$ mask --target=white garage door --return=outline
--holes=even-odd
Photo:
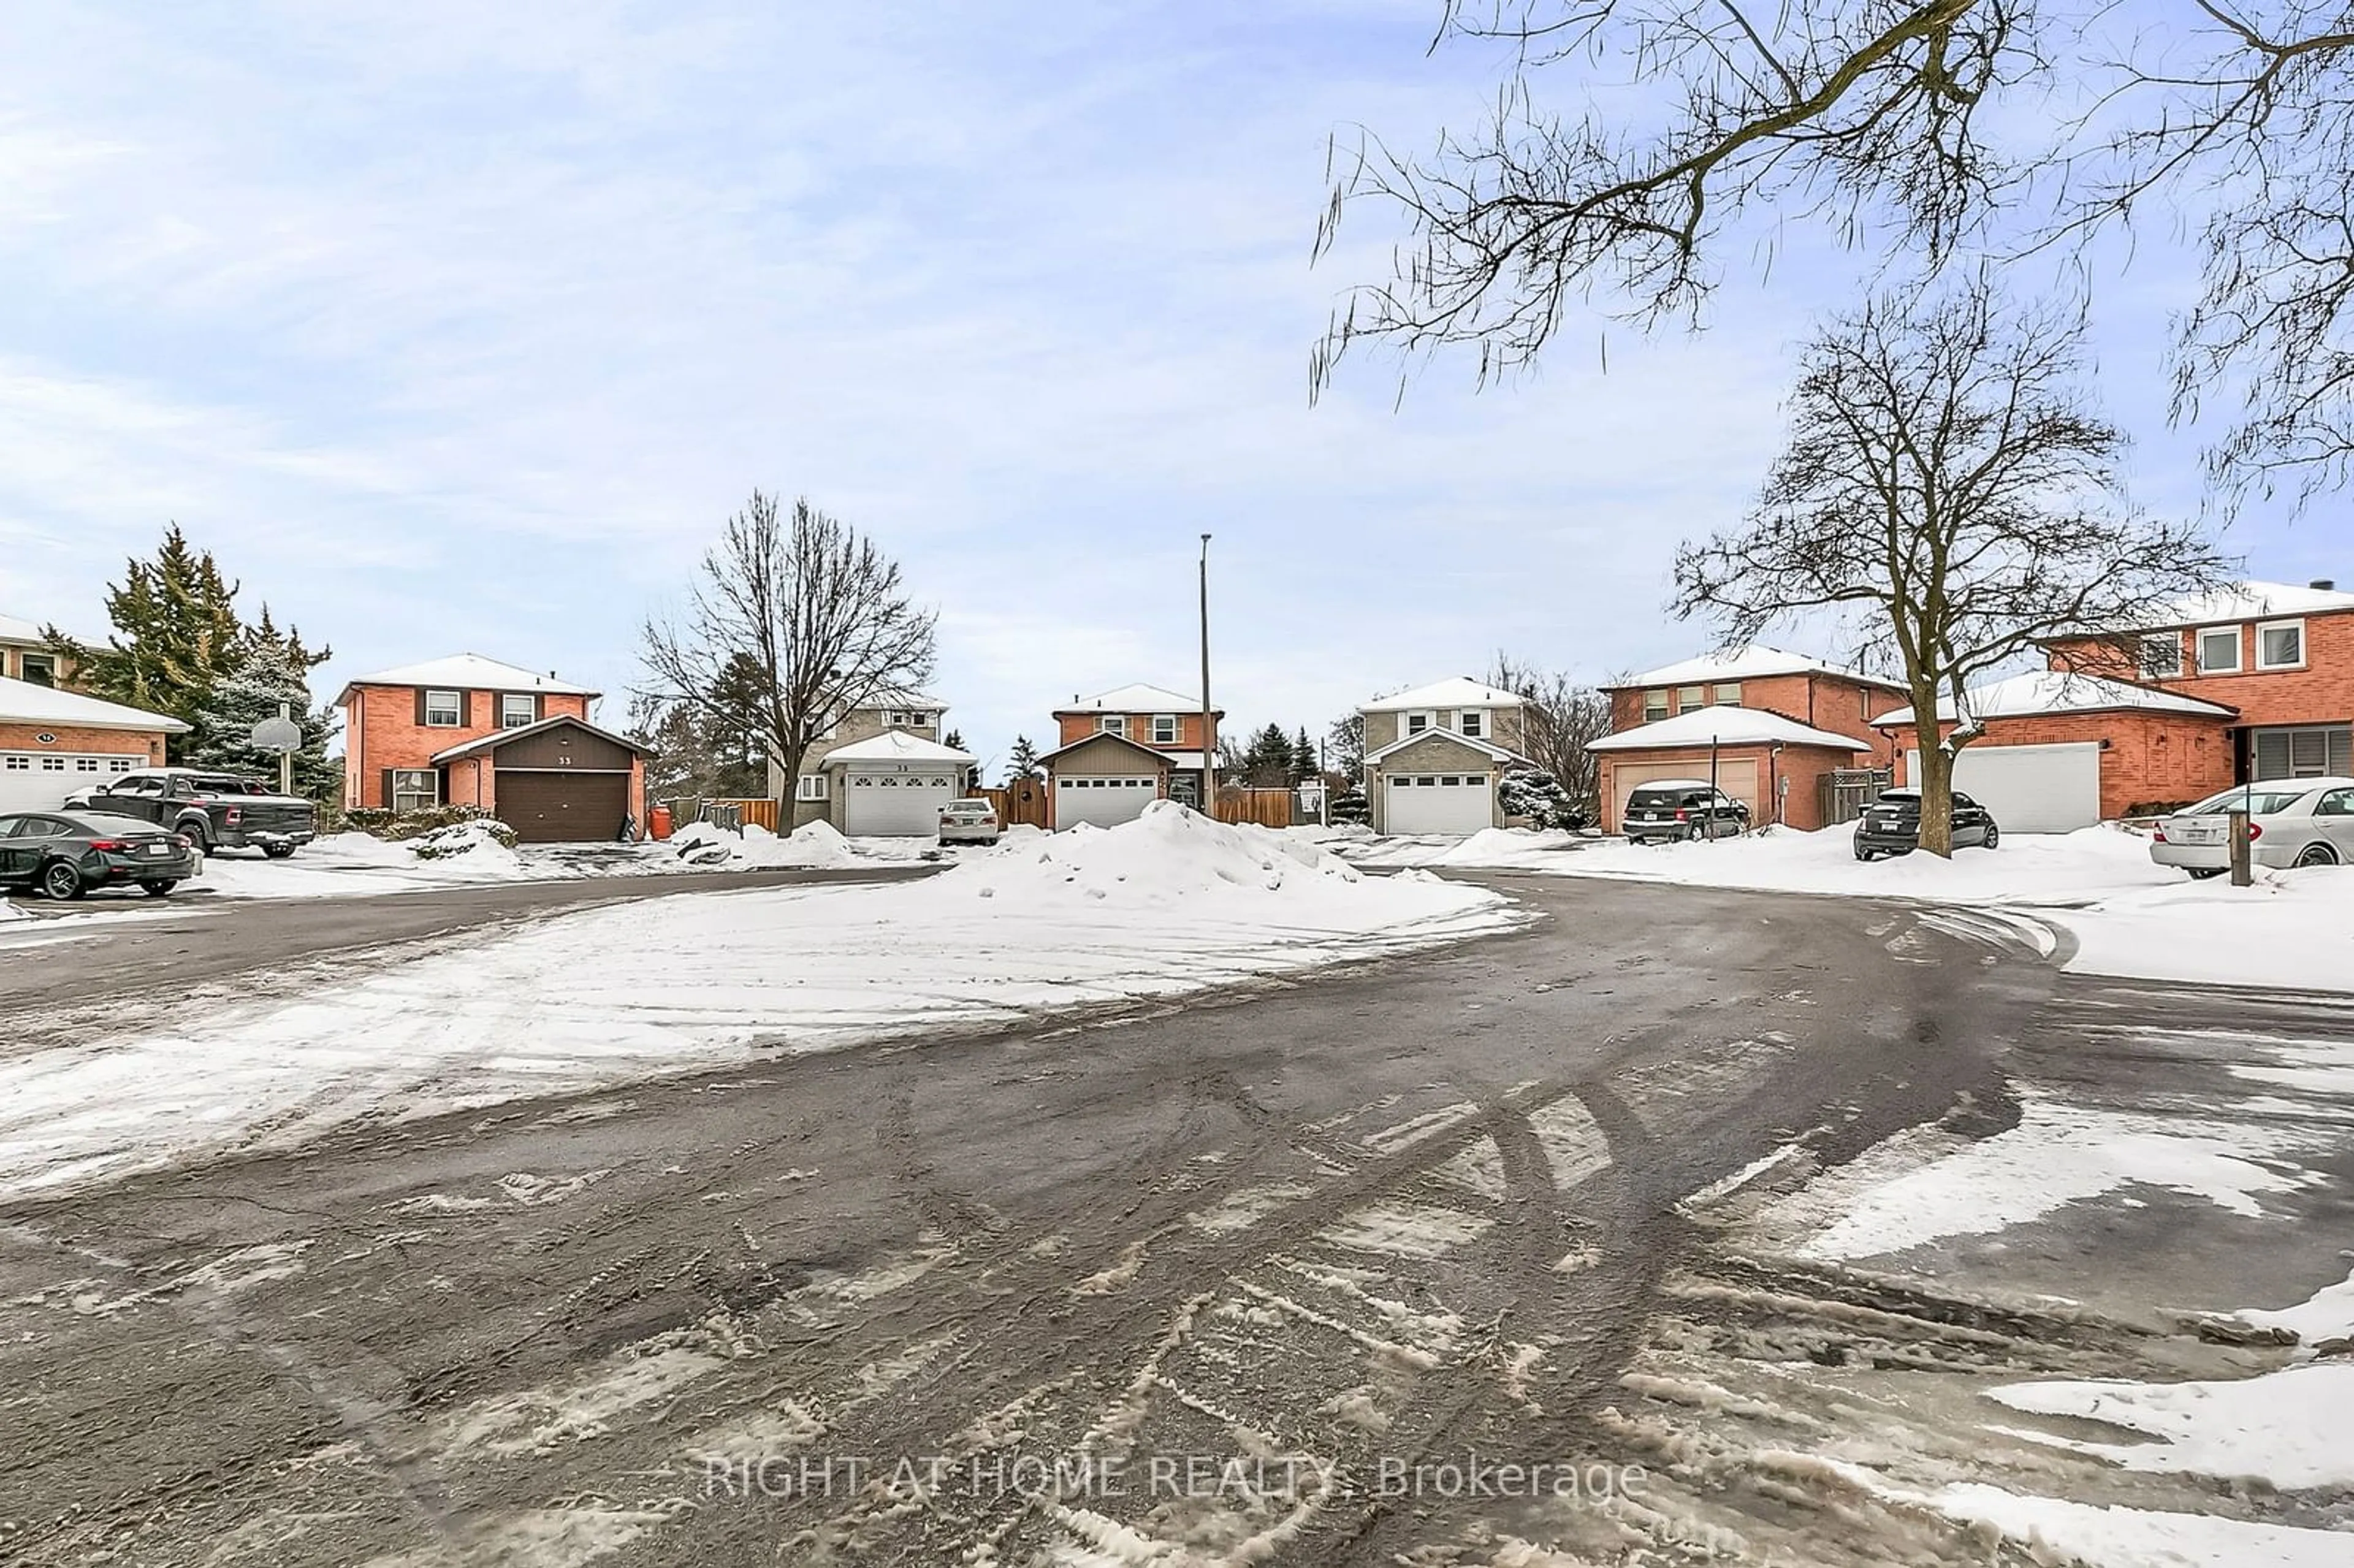
[[[1159,795],[1158,779],[1153,776],[1058,777],[1055,780],[1055,821],[1057,830],[1066,830],[1083,823],[1097,827],[1109,827],[1135,820]]]
[[[940,809],[955,798],[954,770],[895,772],[847,772],[844,782],[847,796],[844,812],[845,832],[852,837],[926,836],[937,834]]]
[[[124,772],[147,766],[146,757],[90,754],[27,753],[0,750],[0,810],[42,810],[57,808],[69,792],[107,782]]]
[[[1495,825],[1490,778],[1484,771],[1467,774],[1421,774],[1391,776],[1385,780],[1388,792],[1384,829],[1390,834],[1470,834]]]
[[[1972,745],[1962,749],[1956,758],[1954,787],[1988,809],[2004,832],[2063,832],[2095,824],[2100,821],[2099,772],[2100,747],[2096,742],[2023,746]],[[1918,750],[1908,751],[1906,779],[1916,783],[1920,776]]]

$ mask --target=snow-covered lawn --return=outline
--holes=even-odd
[[[1161,996],[1354,958],[1406,950],[1514,924],[1522,917],[1500,895],[1413,872],[1374,878],[1275,832],[1221,826],[1171,804],[1119,829],[1018,839],[919,883],[749,889],[629,902],[548,918],[505,936],[465,938],[293,999],[230,1005],[173,1028],[0,1058],[0,1188],[53,1183],[257,1140],[297,1141],[359,1116],[415,1114],[899,1035],[1014,1020],[1045,1010]]]

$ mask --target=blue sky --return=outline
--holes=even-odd
[[[1774,450],[1788,357],[1815,305],[1852,294],[1854,260],[1787,249],[1767,281],[1735,269],[1702,335],[1635,334],[1573,322],[1539,376],[1477,391],[1468,358],[1416,366],[1352,359],[1334,392],[1309,407],[1307,355],[1341,290],[1382,275],[1395,220],[1370,207],[1352,217],[1338,254],[1308,266],[1330,132],[1362,122],[1410,146],[1488,101],[1494,61],[1473,49],[1426,54],[1438,0],[885,6],[662,4],[99,5],[17,0],[0,25],[0,609],[99,632],[103,584],[175,518],[281,615],[336,649],[322,680],[470,648],[621,694],[635,676],[636,630],[752,486],[806,495],[875,535],[941,613],[940,692],[974,749],[993,757],[1075,692],[1192,680],[1195,538],[1213,531],[1216,694],[1236,722],[1321,726],[1372,692],[1479,670],[1498,647],[1593,678],[1684,655],[1710,639],[1660,612],[1675,542],[1739,515]],[[2158,391],[2167,314],[2185,302],[2180,269],[2149,242],[2128,272],[2099,274],[2102,390],[2140,438],[2136,490],[2156,508],[2196,503],[2195,434],[2167,431]],[[2262,576],[2354,577],[2339,513],[2327,502],[2301,520],[2255,508],[2234,538]]]

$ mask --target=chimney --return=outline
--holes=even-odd
[[[2310,588],[2321,591],[2333,591],[2335,588],[2335,580],[2330,578],[2311,579],[2308,585]]]

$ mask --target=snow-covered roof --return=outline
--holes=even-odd
[[[1902,683],[1812,656],[1754,643],[1690,659],[1633,675],[1612,684],[1611,690],[1761,679],[1779,675],[1811,673],[1827,674],[1891,690],[1903,690]]]
[[[0,612],[0,641],[37,643],[44,640],[41,629],[37,623]]]
[[[1459,676],[1377,698],[1360,705],[1361,713],[1400,712],[1471,707],[1518,708],[1524,705],[1524,698],[1463,675]]]
[[[1733,706],[1714,706],[1684,712],[1674,716],[1607,736],[1587,745],[1591,752],[1776,743],[1834,747],[1858,752],[1872,750],[1871,743],[1807,726],[1769,711]]]
[[[2172,712],[2228,718],[2238,715],[2233,707],[2151,687],[2079,673],[2046,670],[2015,675],[1967,689],[1963,707],[1974,720],[2066,712],[2091,712],[2137,709]],[[1911,705],[1877,715],[1871,721],[1874,726],[1910,725],[1914,721]],[[1942,723],[1956,719],[1956,706],[1949,697],[1939,704],[1938,715]]]
[[[1172,765],[1178,763],[1176,756],[1146,745],[1130,737],[1108,731],[1098,731],[1083,736],[1076,741],[1039,756],[1036,759],[1040,764],[1051,766],[1056,759],[1087,746],[1106,742],[1122,746]],[[1192,768],[1198,772],[1201,766],[1198,753],[1188,754],[1193,759]]]
[[[173,717],[150,713],[52,686],[0,676],[0,721],[99,728],[181,733],[191,728],[186,723]]]
[[[2210,595],[2181,600],[2157,614],[2144,625],[2122,630],[2159,630],[2279,617],[2354,611],[2354,592],[2312,585],[2297,585],[2246,580]]]
[[[1450,742],[1472,750],[1492,760],[1512,762],[1528,760],[1508,749],[1479,737],[1468,736],[1441,727],[1424,730],[1368,753],[1364,760],[1369,764],[1376,763],[1409,747],[1436,739]]]
[[[1189,696],[1141,682],[1125,686],[1088,698],[1075,697],[1068,706],[1055,710],[1059,713],[1177,714],[1199,713],[1203,705],[1198,695]]]
[[[504,728],[452,747],[432,756],[429,759],[436,766],[482,752],[493,750],[520,739],[560,726],[570,726],[642,754],[652,755],[653,747],[614,733],[568,715],[558,715],[527,725]]]
[[[967,752],[927,740],[901,730],[891,730],[867,739],[844,746],[824,754],[821,765],[830,767],[837,763],[917,762],[970,765],[978,759]]]
[[[928,694],[904,688],[884,688],[875,692],[856,705],[857,711],[917,709],[946,711],[949,705],[944,700]]]
[[[346,688],[356,685],[382,685],[465,690],[527,691],[588,696],[602,694],[591,689],[560,681],[551,674],[529,670],[469,652],[353,677],[346,683]]]

